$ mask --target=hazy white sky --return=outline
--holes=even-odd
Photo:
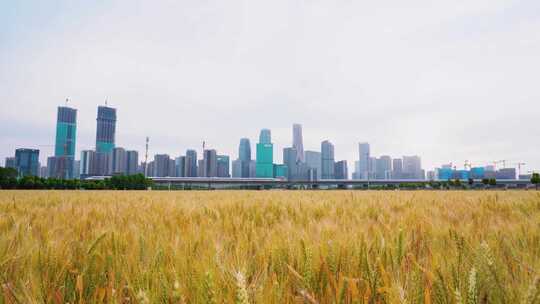
[[[375,1],[325,0],[298,1],[294,0],[244,1],[185,0],[181,1],[0,1],[0,158],[13,155],[16,147],[40,148],[43,160],[53,153],[56,107],[69,97],[78,111],[78,150],[94,148],[97,106],[106,100],[118,110],[117,145],[143,152],[145,136],[151,137],[151,153],[183,154],[187,148],[200,148],[203,139],[220,153],[236,158],[240,137],[248,137],[256,143],[260,128],[271,128],[277,162],[282,160],[282,148],[292,144],[292,123],[302,123],[304,131],[304,145],[307,150],[320,149],[320,141],[328,139],[336,145],[336,159],[348,159],[351,173],[358,154],[357,142],[369,141],[374,155],[421,155],[426,169],[452,161],[460,163],[467,159],[479,164],[502,159],[527,162],[525,170],[540,169],[540,0]]]

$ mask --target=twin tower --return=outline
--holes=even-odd
[[[47,159],[48,176],[57,178],[70,179],[74,177],[75,167],[76,136],[77,122],[77,109],[65,106],[59,106],[57,114],[56,134],[55,147],[55,155]],[[111,153],[115,147],[116,119],[116,109],[106,106],[98,106],[97,119],[96,142],[95,150],[99,153]]]

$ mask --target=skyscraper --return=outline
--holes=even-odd
[[[255,160],[251,160],[249,163],[249,177],[257,177],[256,169],[257,165],[257,162]]]
[[[239,150],[239,159],[243,161],[250,161],[251,159],[251,149],[250,142],[249,138],[242,138],[240,139]]]
[[[251,160],[251,151],[250,140],[247,138],[243,138],[240,140],[239,151],[239,158],[238,158],[241,164],[241,175],[237,177],[242,177],[246,178],[249,177],[249,163]]]
[[[403,167],[403,163],[402,159],[397,158],[392,160],[392,178],[395,179],[401,179],[402,177]]]
[[[128,175],[132,175],[137,174],[138,166],[138,152],[134,150],[131,150],[126,152],[127,157],[126,164],[126,174]]]
[[[76,122],[77,110],[69,107],[58,107],[57,116],[55,150],[55,155],[48,158],[48,176],[52,177],[68,179],[73,177],[74,158],[76,141]]]
[[[288,180],[292,180],[291,181],[296,179],[298,164],[296,161],[297,153],[296,149],[292,147],[288,147],[283,149],[283,162],[287,167],[287,176]]]
[[[333,179],[335,178],[334,165],[334,147],[333,145],[330,141],[326,140],[321,143],[321,152],[322,166],[321,179]]]
[[[367,179],[368,177],[368,173],[375,169],[370,167],[370,147],[369,143],[359,143],[359,172],[357,172],[357,177],[360,179]]]
[[[72,108],[59,106],[57,113],[56,138],[55,145],[55,156],[68,156],[74,158],[75,151],[76,137],[76,124],[77,110]]]
[[[270,130],[266,129],[262,129],[260,135],[260,142],[256,146],[256,176],[263,178],[269,178],[273,177],[273,144],[271,143]]]
[[[296,161],[299,162],[305,162],[304,155],[303,141],[302,130],[302,126],[299,124],[293,124],[293,148],[295,148],[297,152]]]
[[[205,166],[204,159],[201,159],[197,161],[198,165],[197,166],[197,176],[200,177],[204,177],[206,176],[205,171]]]
[[[116,147],[112,149],[111,166],[111,170],[113,175],[122,175],[126,174],[127,170],[127,154],[125,149],[120,147]]]
[[[239,159],[232,161],[232,177],[235,178],[239,178],[243,177],[242,174],[242,161]],[[248,164],[248,177],[249,175],[249,162]]]
[[[403,178],[406,179],[423,179],[425,178],[424,173],[421,166],[421,158],[418,156],[403,156]]]
[[[316,174],[315,176],[317,180],[321,179],[322,171],[322,162],[321,153],[316,151],[305,151],[305,160],[308,167],[315,170]]]
[[[81,150],[80,169],[80,174],[81,178],[97,175],[97,169],[95,168],[96,164],[96,152],[93,150],[83,150],[82,152]]]
[[[205,149],[203,154],[204,160],[203,165],[204,163],[204,176],[207,177],[217,177],[217,154],[216,150],[212,149]]]
[[[230,177],[230,160],[229,156],[225,155],[218,155],[217,158],[217,176],[220,177]]]
[[[18,172],[19,176],[38,176],[40,167],[39,162],[39,150],[35,149],[28,149],[20,148],[15,150],[15,166]]]
[[[171,176],[170,172],[175,170],[173,169],[175,168],[170,168],[171,166],[171,159],[169,155],[167,154],[156,154],[154,157],[154,175],[151,176],[160,177],[164,177]]]
[[[375,177],[377,179],[390,179],[391,177],[392,164],[392,160],[390,156],[382,156],[376,160]]]
[[[116,109],[111,107],[103,106],[99,106],[98,109],[97,120],[96,143],[96,152],[101,153],[111,153],[115,145],[116,118]]]
[[[184,156],[180,156],[175,159],[175,168],[176,172],[175,176],[178,177],[184,177],[185,175],[186,157]]]
[[[271,131],[268,129],[263,129],[260,131],[259,142],[260,143],[271,143]]]
[[[335,179],[348,179],[348,168],[346,159],[335,163],[334,169],[335,173]]]
[[[185,169],[184,176],[187,177],[196,177],[198,176],[197,163],[197,151],[193,150],[190,149],[186,151]]]

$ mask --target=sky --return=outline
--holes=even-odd
[[[105,103],[118,109],[116,141],[119,146],[144,152],[145,137],[150,136],[150,154],[161,153],[179,156],[189,148],[201,149],[202,143],[236,160],[240,137],[251,138],[253,152],[260,128],[271,128],[276,162],[282,161],[282,149],[292,145],[292,123],[302,123],[305,150],[320,150],[320,141],[329,140],[335,145],[336,160],[347,159],[351,173],[358,156],[358,142],[370,142],[372,156],[421,155],[425,170],[451,162],[460,167],[467,160],[478,166],[506,158],[508,164],[524,162],[523,172],[540,168],[540,8],[540,0],[371,1],[355,0],[259,0],[104,1],[0,1],[0,164],[19,147],[38,148],[43,162],[53,153],[57,107],[70,98],[69,105],[78,109],[77,151],[95,148],[97,106]]]

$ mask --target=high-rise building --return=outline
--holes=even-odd
[[[40,169],[40,176],[38,177],[44,178],[48,178],[48,168],[45,166],[41,166]]]
[[[83,150],[82,152],[81,150],[80,169],[80,174],[81,178],[85,178],[85,177],[97,175],[96,160],[96,152],[92,150]]]
[[[382,156],[376,160],[375,177],[377,179],[384,180],[389,179],[391,178],[392,166],[392,160],[390,156]]]
[[[315,175],[316,180],[317,180],[321,179],[322,171],[322,163],[321,152],[313,151],[308,151],[310,150],[306,151],[305,152],[305,161],[307,165],[310,169],[314,169]]]
[[[73,163],[73,171],[72,175],[74,179],[80,179],[80,160],[75,160]]]
[[[73,178],[74,166],[74,161],[73,157],[69,156],[53,156],[47,158],[47,164],[48,172],[47,174],[49,178],[69,179]]]
[[[337,162],[336,161],[334,168],[335,175],[335,179],[348,179],[348,169],[347,162],[346,160],[342,160]]]
[[[146,176],[150,177],[154,177],[155,175],[155,162],[153,161],[151,161],[147,164],[146,169]]]
[[[286,167],[287,165],[287,179],[291,181],[299,179],[298,174],[298,164],[296,161],[297,153],[296,149],[292,147],[288,147],[283,149],[283,162]]]
[[[303,141],[302,130],[302,126],[299,124],[293,124],[293,148],[295,148],[297,152],[296,161],[299,162],[305,162],[304,155]]]
[[[49,158],[47,163],[51,163],[52,167],[48,166],[48,172],[50,177],[62,178],[66,179],[73,178],[74,157],[76,146],[76,126],[77,110],[69,107],[58,107],[57,116],[55,150],[55,155]]]
[[[251,151],[250,140],[247,138],[243,138],[240,140],[239,151],[239,159],[241,163],[241,175],[237,177],[245,177],[243,178],[249,177],[249,163],[251,160]]]
[[[335,179],[334,164],[334,145],[330,141],[326,140],[321,143],[321,167],[322,165],[321,179]]]
[[[15,166],[18,172],[19,176],[39,176],[39,166],[40,168],[39,159],[39,150],[35,149],[30,149],[20,148],[15,150]]]
[[[262,178],[269,178],[273,177],[273,144],[267,140],[271,140],[270,135],[270,130],[262,129],[260,135],[260,142],[256,146],[256,176]]]
[[[58,107],[57,116],[56,132],[55,151],[55,156],[69,156],[73,158],[75,154],[76,136],[76,128],[77,110],[72,108],[66,107]]]
[[[251,149],[250,142],[249,138],[242,138],[240,139],[239,150],[239,156],[238,158],[243,161],[250,161],[251,159]]]
[[[116,119],[116,109],[111,107],[103,106],[99,106],[98,109],[97,120],[96,143],[96,152],[101,153],[111,153],[115,146]]]
[[[263,129],[260,131],[259,142],[260,143],[271,143],[271,131],[268,129]]]
[[[239,159],[232,161],[232,177],[235,178],[242,178],[242,161]],[[248,177],[249,175],[249,161],[247,165],[248,171]]]
[[[112,175],[125,175],[127,172],[127,153],[125,149],[120,147],[116,147],[112,149],[111,164],[111,170]]]
[[[369,143],[359,143],[359,170],[357,173],[357,177],[360,179],[367,179],[368,177],[369,172],[371,172],[375,168],[371,168],[370,153],[370,147]]]
[[[229,169],[230,160],[229,156],[225,155],[218,155],[217,158],[217,176],[220,177],[230,177],[230,167]]]
[[[185,169],[184,176],[187,177],[196,177],[198,176],[197,163],[197,151],[193,150],[190,149],[186,151]]]
[[[352,174],[352,179],[361,179],[360,171],[359,167],[360,169],[359,163],[360,163],[359,161],[355,161],[354,164],[354,170]]]
[[[403,156],[403,170],[402,174],[404,179],[423,179],[425,178],[424,173],[421,166],[421,160],[419,156]]]
[[[400,179],[402,178],[403,166],[403,160],[399,158],[397,158],[392,160],[392,178],[395,179]]]
[[[249,176],[250,178],[257,177],[256,168],[257,168],[257,164],[256,160],[251,160],[249,163]]]
[[[204,160],[204,176],[207,177],[217,177],[217,154],[216,150],[212,149],[206,149],[203,154]]]
[[[175,168],[176,172],[175,176],[178,177],[184,177],[186,164],[186,157],[184,156],[180,156],[175,159]]]
[[[132,175],[137,174],[138,170],[138,152],[134,150],[128,150],[126,153],[127,158],[126,163],[126,174],[128,175]]]
[[[7,168],[12,168],[16,169],[16,164],[15,157],[6,157],[5,162],[5,163],[4,167]]]
[[[197,161],[198,165],[197,166],[197,176],[200,177],[205,177],[205,166],[204,159],[202,159]]]
[[[156,154],[154,157],[154,174],[151,176],[158,177],[167,177],[172,175],[170,171],[174,172],[174,164],[174,160],[172,160],[172,166],[173,168],[171,168],[171,159],[169,155],[167,154]]]
[[[375,157],[370,157],[369,160],[368,165],[368,169],[369,169],[366,176],[370,179],[372,179],[376,178],[376,174],[377,158]]]

